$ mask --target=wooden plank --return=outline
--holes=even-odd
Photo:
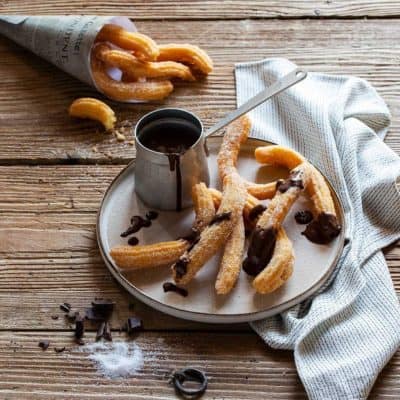
[[[96,215],[103,193],[116,174],[121,170],[122,166],[43,166],[39,167],[21,166],[4,167],[0,169],[0,311],[1,329],[69,329],[69,324],[59,309],[60,303],[69,302],[81,311],[88,307],[95,296],[109,298],[117,302],[117,311],[112,322],[116,328],[133,312],[143,318],[146,328],[150,330],[169,329],[194,329],[198,330],[229,329],[225,326],[190,323],[155,312],[131,297],[112,279],[98,252],[95,234]],[[386,254],[396,289],[400,294],[400,245],[392,247]],[[242,331],[248,329],[244,324],[228,328]],[[129,303],[135,304],[135,311],[129,309]],[[58,320],[51,319],[51,315],[60,315]]]
[[[218,18],[231,19],[256,18],[272,18],[281,17],[285,18],[312,17],[359,17],[394,16],[400,14],[400,4],[395,0],[376,1],[360,0],[347,1],[343,0],[317,0],[309,1],[305,0],[289,1],[266,0],[268,1],[254,0],[247,1],[237,0],[219,1],[215,0],[201,1],[146,1],[110,0],[106,2],[100,2],[93,0],[83,2],[76,0],[54,0],[50,8],[46,2],[38,0],[25,1],[15,0],[5,0],[0,3],[0,11],[3,15],[7,13],[20,14],[87,14],[110,15],[125,15],[137,20],[146,19],[214,19]]]
[[[52,399],[57,398],[80,399],[135,399],[167,399],[174,396],[173,388],[168,384],[168,378],[174,370],[190,366],[204,370],[209,379],[209,385],[204,399],[259,399],[267,395],[269,399],[305,399],[306,395],[297,374],[291,352],[270,349],[254,333],[244,334],[218,333],[174,333],[140,333],[135,340],[143,353],[144,363],[143,367],[135,376],[121,380],[105,379],[99,375],[85,353],[81,352],[73,342],[70,332],[2,332],[0,338],[0,397],[10,399]],[[375,399],[393,399],[399,392],[400,354],[397,353],[383,372],[370,398]],[[42,351],[38,346],[38,342],[43,339],[51,340],[48,351]],[[126,340],[125,334],[114,333],[114,340]],[[58,354],[53,350],[54,346],[61,347],[65,346],[67,350]],[[85,339],[88,343],[94,341],[94,333],[87,333]]]
[[[211,21],[207,23],[196,21],[169,22],[157,23],[146,21],[138,23],[139,28],[161,42],[176,41],[189,41],[199,44],[209,51],[215,62],[215,72],[205,81],[192,84],[177,84],[176,92],[164,103],[133,105],[114,105],[120,120],[128,119],[134,122],[146,112],[160,106],[178,106],[186,108],[198,114],[207,126],[235,107],[235,98],[233,69],[234,63],[268,57],[287,57],[312,71],[358,75],[369,80],[388,103],[393,115],[393,125],[386,142],[400,154],[400,142],[395,138],[400,126],[399,73],[398,62],[400,55],[400,32],[397,20],[371,20],[361,21],[339,20],[309,21],[305,20],[269,21],[246,20],[235,23],[224,21]],[[118,143],[93,123],[73,120],[68,117],[66,110],[71,101],[78,96],[97,95],[89,88],[4,38],[0,38],[0,74],[3,89],[0,94],[0,164],[29,163],[124,163],[134,157],[134,150],[130,145]]]

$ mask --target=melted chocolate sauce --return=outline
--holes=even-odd
[[[243,268],[246,273],[254,277],[264,269],[271,259],[275,247],[277,231],[272,227],[267,229],[256,228],[253,232],[248,250],[247,257],[243,263]]]
[[[145,219],[140,216],[134,215],[131,219],[131,225],[126,231],[122,232],[120,236],[122,237],[126,237],[137,232],[142,228],[151,226],[151,221],[147,219]]]
[[[176,210],[179,211],[182,209],[182,182],[180,158],[199,138],[201,133],[198,127],[192,123],[183,119],[171,118],[163,118],[152,122],[142,128],[139,137],[140,142],[145,146],[150,149],[160,153],[164,153],[168,158],[170,171],[175,171],[176,175]]]
[[[175,263],[174,268],[175,272],[178,279],[182,278],[187,272],[187,266],[189,262],[189,259],[185,256],[183,256]]]
[[[188,291],[184,288],[177,286],[174,284],[170,282],[166,282],[163,284],[163,288],[164,292],[168,292],[172,291],[177,293],[184,297],[187,297],[188,295]]]
[[[139,241],[140,240],[136,237],[134,236],[128,239],[128,243],[129,245],[134,246],[138,245]]]
[[[295,170],[290,173],[289,177],[285,180],[278,180],[276,186],[276,188],[279,192],[284,193],[292,187],[297,187],[301,189],[305,189],[304,188],[302,177],[302,172],[298,170]]]
[[[259,217],[267,208],[266,206],[262,204],[259,204],[257,205],[251,209],[248,216],[251,221],[253,221]]]
[[[225,220],[229,220],[231,216],[232,212],[228,211],[230,212],[224,212],[219,214],[215,214],[213,218],[212,219],[209,224],[210,226],[223,221]]]
[[[147,220],[153,220],[157,219],[158,215],[159,215],[158,212],[151,210],[147,212],[146,215],[145,214]]]
[[[307,226],[305,231],[302,234],[306,236],[311,242],[319,244],[329,244],[332,240],[338,236],[341,230],[341,227],[335,215],[328,213],[320,213],[318,217]]]
[[[313,215],[310,211],[306,210],[301,210],[303,211],[298,211],[295,215],[295,219],[298,224],[309,224],[313,219]]]

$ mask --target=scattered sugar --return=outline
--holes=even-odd
[[[98,342],[90,344],[80,347],[80,350],[88,354],[88,358],[93,361],[98,371],[104,376],[110,378],[119,378],[132,376],[143,367],[144,362],[142,352],[139,346],[135,343],[128,343],[119,341],[110,343]]]

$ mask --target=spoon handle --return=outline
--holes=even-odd
[[[205,134],[205,137],[212,135],[220,129],[224,127],[241,116],[277,94],[292,86],[306,78],[307,72],[301,68],[297,68],[281,78],[249,100],[237,109],[229,113],[221,120],[207,130]]]

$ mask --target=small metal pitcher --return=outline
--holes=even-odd
[[[193,185],[203,181],[208,187],[209,181],[209,175],[205,144],[206,138],[265,101],[306,78],[307,72],[300,68],[296,68],[246,102],[237,109],[228,114],[205,132],[200,119],[193,114],[185,110],[176,108],[166,108],[153,111],[141,118],[135,128],[135,136],[137,153],[136,157],[135,180],[136,191],[142,200],[150,206],[163,210],[178,210],[192,205],[191,191]],[[179,157],[179,163],[171,159],[170,155],[152,150],[141,143],[141,133],[145,127],[160,120],[164,122],[178,120],[188,125],[191,131],[195,130],[198,134],[198,138],[192,146]]]
[[[209,173],[205,148],[205,137],[202,123],[195,115],[185,110],[176,108],[164,108],[149,113],[141,118],[135,128],[136,154],[135,177],[135,184],[136,192],[147,205],[162,210],[179,210],[192,205],[191,190],[196,183],[203,182],[207,185],[209,184]],[[161,120],[166,123],[177,119],[190,125],[191,131],[195,130],[198,134],[197,140],[189,149],[179,156],[179,160],[174,159],[172,155],[155,151],[145,146],[141,141],[142,129],[155,121]]]

